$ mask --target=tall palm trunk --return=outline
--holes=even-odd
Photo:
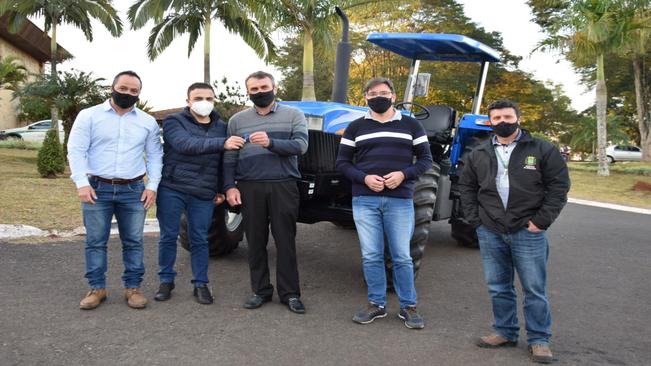
[[[609,176],[609,170],[606,158],[607,132],[606,118],[607,98],[607,93],[604,68],[604,55],[600,54],[597,58],[597,73],[596,96],[597,135],[598,157],[598,168],[597,175],[602,176]]]
[[[633,60],[634,80],[636,99],[636,111],[640,135],[640,145],[643,151],[642,161],[646,161],[651,162],[651,111],[649,107],[649,95],[644,85],[645,77],[643,60],[641,56],[636,56]]]
[[[205,19],[204,34],[204,82],[210,85],[211,80],[210,73],[210,40],[211,22],[211,18],[210,14],[207,14]]]
[[[57,62],[57,46],[56,35],[57,25],[56,18],[52,20],[51,31],[51,46],[50,44],[51,52],[51,79],[54,83],[54,81],[58,80],[57,69],[56,70]],[[58,109],[54,101],[51,107],[51,128],[58,131]],[[58,132],[56,136],[57,140],[59,137]]]
[[[304,33],[303,48],[303,78],[302,101],[315,101],[316,99],[315,95],[314,72],[314,59],[313,42],[312,31],[309,29],[305,29]]]

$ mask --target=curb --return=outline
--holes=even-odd
[[[568,198],[568,202],[571,203],[582,205],[609,209],[640,214],[651,215],[651,209],[646,209],[634,207],[615,204],[606,203],[572,198]]]

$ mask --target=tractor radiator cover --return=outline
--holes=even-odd
[[[337,172],[335,165],[341,136],[316,130],[308,130],[308,150],[304,155],[300,156],[298,162],[301,173],[314,173]]]

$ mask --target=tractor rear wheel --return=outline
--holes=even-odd
[[[457,242],[460,246],[472,248],[479,248],[478,240],[476,232],[472,226],[468,224],[464,217],[460,202],[460,198],[456,198],[453,207],[452,214],[450,219],[451,229],[451,235]],[[472,150],[491,137],[488,131],[477,132],[472,138],[470,138],[464,147],[464,150],[459,159],[457,167],[456,174],[460,177],[464,167],[466,159]],[[458,190],[454,186],[453,190]]]
[[[440,173],[440,167],[438,163],[433,163],[432,168],[425,172],[416,182],[413,200],[415,220],[414,230],[410,244],[410,253],[412,258],[414,275],[416,277],[418,273],[428,239],[430,225],[433,215]],[[389,288],[393,288],[393,266],[387,244],[385,244],[385,264],[387,275],[387,283]]]
[[[242,220],[242,214],[231,212],[224,205],[215,207],[211,225],[208,236],[209,253],[211,257],[228,255],[237,248],[244,235],[244,226]],[[184,212],[181,218],[178,241],[180,246],[189,251],[190,249],[187,226],[187,217]]]

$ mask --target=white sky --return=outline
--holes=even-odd
[[[203,80],[203,40],[199,39],[191,55],[187,58],[187,36],[177,39],[153,62],[149,61],[146,52],[146,44],[152,22],[139,31],[126,30],[120,38],[114,38],[98,23],[94,22],[94,42],[88,43],[81,31],[68,26],[58,28],[58,43],[75,55],[74,59],[60,64],[59,70],[77,69],[92,72],[97,77],[102,77],[110,81],[117,72],[129,69],[136,71],[144,81],[141,99],[146,100],[155,110],[177,107],[185,104],[185,93],[187,86],[194,82]],[[502,32],[505,46],[514,54],[524,56],[519,68],[532,73],[537,79],[562,84],[567,95],[572,99],[574,108],[580,111],[588,107],[594,99],[592,93],[584,94],[585,87],[578,85],[578,78],[567,61],[557,63],[558,55],[536,53],[529,57],[531,51],[542,36],[537,25],[530,21],[532,17],[525,0],[499,0],[499,16],[496,16],[495,2],[482,0],[457,0],[465,6],[465,14],[488,31]],[[242,81],[249,73],[262,69],[269,71],[280,79],[280,74],[270,66],[266,66],[244,42],[236,36],[230,34],[222,27],[214,22],[211,38],[211,79],[216,80],[225,76],[231,81]],[[126,11],[132,0],[118,0],[114,3],[127,27]],[[42,21],[35,19],[36,26],[42,27]]]

